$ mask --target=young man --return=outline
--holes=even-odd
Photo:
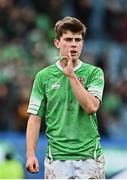
[[[44,69],[37,73],[33,86],[28,109],[30,116],[28,121],[26,137],[27,139],[27,160],[26,167],[29,172],[35,173],[39,171],[39,164],[36,155],[36,146],[40,128],[41,120],[45,115],[46,125],[46,133],[48,140],[48,144],[45,162],[45,178],[48,179],[59,178],[72,179],[76,178],[91,179],[100,179],[104,178],[104,159],[102,150],[100,146],[100,137],[98,131],[96,113],[99,107],[102,96],[104,84],[104,79],[102,70],[89,64],[84,63],[79,59],[83,46],[86,29],[85,25],[76,18],[66,17],[65,18],[57,22],[55,26],[55,32],[56,38],[54,42],[55,46],[59,49],[60,56],[58,61],[54,64]]]

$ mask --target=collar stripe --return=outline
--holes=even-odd
[[[74,71],[78,70],[82,65],[83,63],[81,60],[78,65],[75,67],[74,66]],[[62,72],[63,70],[63,69],[58,60],[56,63],[56,65]]]

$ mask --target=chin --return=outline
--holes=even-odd
[[[80,58],[77,56],[72,56],[73,60],[77,61],[76,60]]]
[[[73,60],[72,60],[74,64],[78,59],[77,57],[73,57]]]

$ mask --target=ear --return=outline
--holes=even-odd
[[[60,41],[57,39],[55,39],[54,42],[55,47],[58,48],[60,47]]]

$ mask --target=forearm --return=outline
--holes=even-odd
[[[34,115],[30,115],[27,126],[26,138],[27,148],[27,155],[26,153],[27,158],[34,156],[35,156],[36,151],[36,147],[39,135],[40,128],[41,122],[41,118]]]
[[[88,92],[83,86],[78,79],[75,74],[73,76],[69,77],[70,83],[73,90],[75,96],[84,110],[89,114],[92,114],[97,111],[99,107],[99,103],[100,103],[98,99]]]

